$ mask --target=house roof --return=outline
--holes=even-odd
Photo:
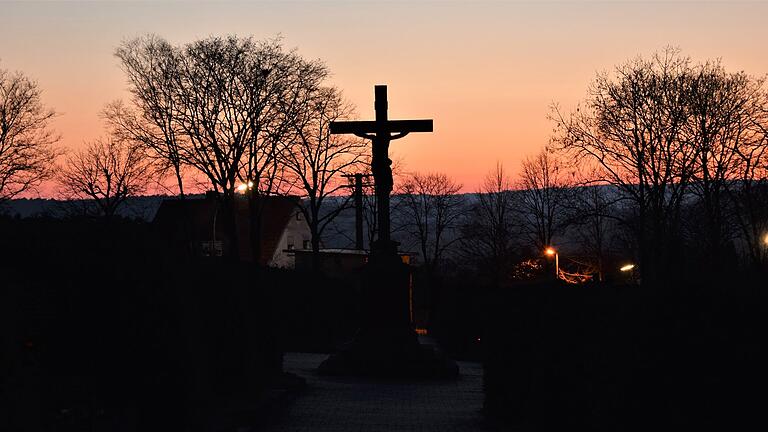
[[[225,215],[221,212],[221,202],[215,198],[207,197],[200,199],[175,199],[165,200],[161,203],[153,222],[162,232],[169,233],[178,240],[208,241],[215,240],[229,241],[230,234],[226,228]],[[268,264],[278,247],[278,244],[287,225],[297,208],[299,201],[298,197],[269,196],[261,198],[262,209],[261,214],[261,234],[260,238],[261,248],[258,259],[259,264]],[[235,202],[236,211],[237,241],[240,258],[253,261],[253,251],[251,247],[251,214],[248,201],[239,196]]]

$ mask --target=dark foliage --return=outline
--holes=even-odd
[[[72,430],[211,430],[218,421],[215,417],[233,397],[258,401],[263,390],[276,380],[286,379],[282,372],[282,349],[327,350],[350,334],[355,314],[348,286],[331,281],[312,284],[307,275],[257,269],[253,265],[214,258],[205,259],[166,255],[164,246],[150,224],[121,219],[104,222],[91,220],[0,219],[0,236],[3,246],[0,250],[0,308],[2,343],[0,362],[0,430]]]
[[[567,427],[582,430],[644,430],[673,428],[683,430],[704,426],[739,429],[756,421],[762,424],[759,394],[766,383],[763,333],[767,319],[762,313],[766,298],[759,286],[760,277],[732,278],[723,283],[691,284],[659,294],[635,286],[603,285],[566,286],[549,282],[530,283],[487,297],[484,331],[486,411],[513,424],[526,425],[541,430]]]

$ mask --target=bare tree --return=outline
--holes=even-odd
[[[746,245],[746,254],[750,263],[754,265],[764,265],[768,257],[768,202],[768,121],[763,117],[768,111],[763,110],[760,117],[755,120],[754,125],[759,131],[760,138],[747,145],[741,146],[739,150],[739,172],[732,185],[728,190],[730,201],[734,206],[736,223],[741,233],[741,237]]]
[[[684,129],[689,119],[689,98],[692,79],[690,60],[680,56],[676,50],[668,49],[648,60],[638,58],[616,68],[615,75],[599,74],[590,88],[587,104],[566,117],[555,106],[552,117],[556,124],[557,134],[554,141],[559,147],[578,159],[597,163],[600,169],[598,178],[594,180],[615,186],[636,211],[634,230],[639,242],[641,267],[644,280],[653,283],[658,280],[677,252],[681,207],[695,168],[695,149],[683,139]]]
[[[552,245],[552,239],[564,225],[565,190],[569,186],[564,166],[555,155],[545,149],[535,156],[527,158],[523,161],[521,173],[519,178],[516,210],[524,232],[530,245],[537,251],[541,251]]]
[[[284,53],[278,41],[274,41],[260,54],[263,58],[260,62],[262,83],[261,102],[257,125],[259,129],[249,143],[241,172],[241,177],[245,184],[249,185],[247,196],[249,205],[252,238],[251,243],[254,254],[259,255],[261,251],[260,231],[263,212],[262,197],[273,195],[286,195],[294,189],[298,177],[286,161],[291,159],[284,156],[292,153],[300,128],[296,126],[303,122],[311,105],[312,95],[317,92],[328,73],[324,64],[319,60],[307,61],[294,52]],[[313,257],[316,264],[318,256],[316,252]]]
[[[321,105],[322,84],[329,74],[326,67],[320,60],[305,60],[293,52],[284,53],[278,41],[273,41],[261,54],[263,89],[261,99],[263,104],[258,120],[260,130],[250,142],[242,173],[243,180],[254,183],[253,190],[259,195],[285,194],[295,186],[297,175],[287,175],[287,160],[296,159],[285,156],[293,152],[297,143],[305,141],[300,134],[304,125],[311,125],[313,119],[320,115],[315,112]]]
[[[226,201],[232,201],[241,176],[241,169],[249,146],[259,131],[259,116],[265,103],[259,96],[264,84],[262,69],[258,63],[259,44],[250,39],[224,38],[213,37],[191,43],[178,50],[178,70],[173,79],[176,89],[177,105],[175,117],[190,142],[184,153],[184,161],[207,177],[213,189],[221,193]]]
[[[305,60],[292,51],[286,53],[278,39],[259,41],[249,37],[211,37],[176,47],[153,35],[122,43],[116,54],[122,61],[131,86],[135,111],[126,110],[114,104],[108,108],[106,115],[114,126],[132,139],[143,143],[173,168],[182,191],[181,170],[185,167],[204,176],[214,191],[219,192],[223,202],[234,251],[238,251],[235,212],[235,194],[239,187],[245,188],[250,214],[252,252],[257,259],[260,255],[260,241],[262,201],[259,197],[286,192],[291,184],[286,184],[284,160],[280,157],[295,135],[295,124],[300,118],[308,102],[307,95],[315,93],[328,73],[323,62]]]
[[[55,115],[54,111],[44,106],[41,101],[41,92],[37,84],[19,72],[12,73],[0,68],[0,203],[16,196],[37,186],[52,175],[53,162],[59,153],[53,146],[59,139],[50,129],[50,122]]]
[[[616,204],[620,197],[616,196],[611,187],[606,185],[595,185],[584,182],[569,189],[567,196],[564,201],[566,226],[578,243],[581,253],[588,260],[587,264],[597,272],[599,282],[603,281],[606,268],[606,259],[613,249],[614,238],[622,227],[619,222],[618,210]]]
[[[108,126],[110,134],[122,140],[126,140],[143,147],[147,157],[152,163],[152,175],[157,185],[173,194],[178,195],[180,199],[185,199],[188,186],[185,177],[185,167],[182,157],[184,134],[178,134],[173,139],[173,143],[170,143],[160,136],[152,125],[146,122],[137,111],[127,106],[119,99],[106,105],[101,114]],[[166,184],[171,178],[175,188]]]
[[[294,178],[305,199],[299,208],[310,228],[314,267],[319,266],[319,253],[322,235],[325,229],[341,211],[349,207],[350,199],[345,199],[328,209],[328,198],[338,194],[349,186],[342,175],[355,171],[361,166],[368,148],[367,143],[359,138],[337,135],[331,135],[329,127],[330,122],[349,118],[353,112],[352,107],[344,101],[340,92],[335,88],[321,87],[307,94],[307,99],[303,109],[292,122],[295,129],[292,139],[283,153],[283,163]]]
[[[155,35],[148,35],[121,43],[114,55],[120,59],[122,68],[127,77],[134,110],[119,101],[115,101],[106,106],[102,114],[115,135],[140,143],[147,149],[147,154],[154,159],[162,170],[172,170],[177,185],[179,196],[183,199],[185,195],[182,171],[187,143],[183,130],[175,117],[179,107],[177,82],[179,53],[165,40]]]
[[[513,219],[513,208],[512,183],[502,164],[497,162],[496,168],[487,175],[480,189],[475,195],[475,201],[469,210],[467,221],[462,228],[462,251],[466,256],[467,260],[477,262],[479,268],[491,276],[495,285],[500,285],[504,277],[504,272],[509,266],[514,255],[512,249],[516,228]]]
[[[141,148],[118,138],[97,139],[87,144],[85,148],[67,156],[66,163],[58,176],[63,195],[69,200],[92,200],[97,214],[108,220],[112,218],[129,197],[139,195],[145,191],[149,180],[147,175],[150,165]]]
[[[400,215],[409,234],[417,240],[419,249],[422,255],[427,274],[432,276],[448,248],[455,244],[460,238],[457,231],[463,214],[463,201],[461,196],[457,195],[463,185],[454,182],[447,175],[439,173],[420,174],[416,173],[408,176],[400,188],[400,198],[403,202]]]
[[[694,212],[701,217],[696,217],[690,228],[695,234],[693,240],[700,248],[709,268],[713,269],[723,265],[726,260],[723,254],[737,233],[733,218],[733,207],[729,197],[729,190],[738,184],[733,181],[740,177],[745,155],[763,140],[764,135],[755,125],[755,120],[764,121],[763,79],[755,80],[743,73],[727,73],[718,62],[709,62],[696,67],[692,82],[689,101],[690,119],[685,128],[685,138],[694,149],[695,163],[691,189],[695,196]]]

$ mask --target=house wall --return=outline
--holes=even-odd
[[[289,268],[294,268],[295,264],[295,259],[292,253],[286,251],[289,249],[311,249],[311,235],[309,227],[303,215],[298,209],[292,215],[285,227],[281,236],[277,247],[268,265],[272,267]]]

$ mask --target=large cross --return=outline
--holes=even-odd
[[[390,209],[389,202],[393,184],[391,166],[392,162],[388,156],[389,141],[401,138],[411,132],[433,132],[433,120],[388,120],[387,85],[375,85],[375,103],[376,121],[347,121],[330,123],[330,133],[335,134],[352,134],[372,141],[372,158],[371,165],[377,201],[378,225],[378,239],[379,247],[388,249],[392,248],[390,236]]]

